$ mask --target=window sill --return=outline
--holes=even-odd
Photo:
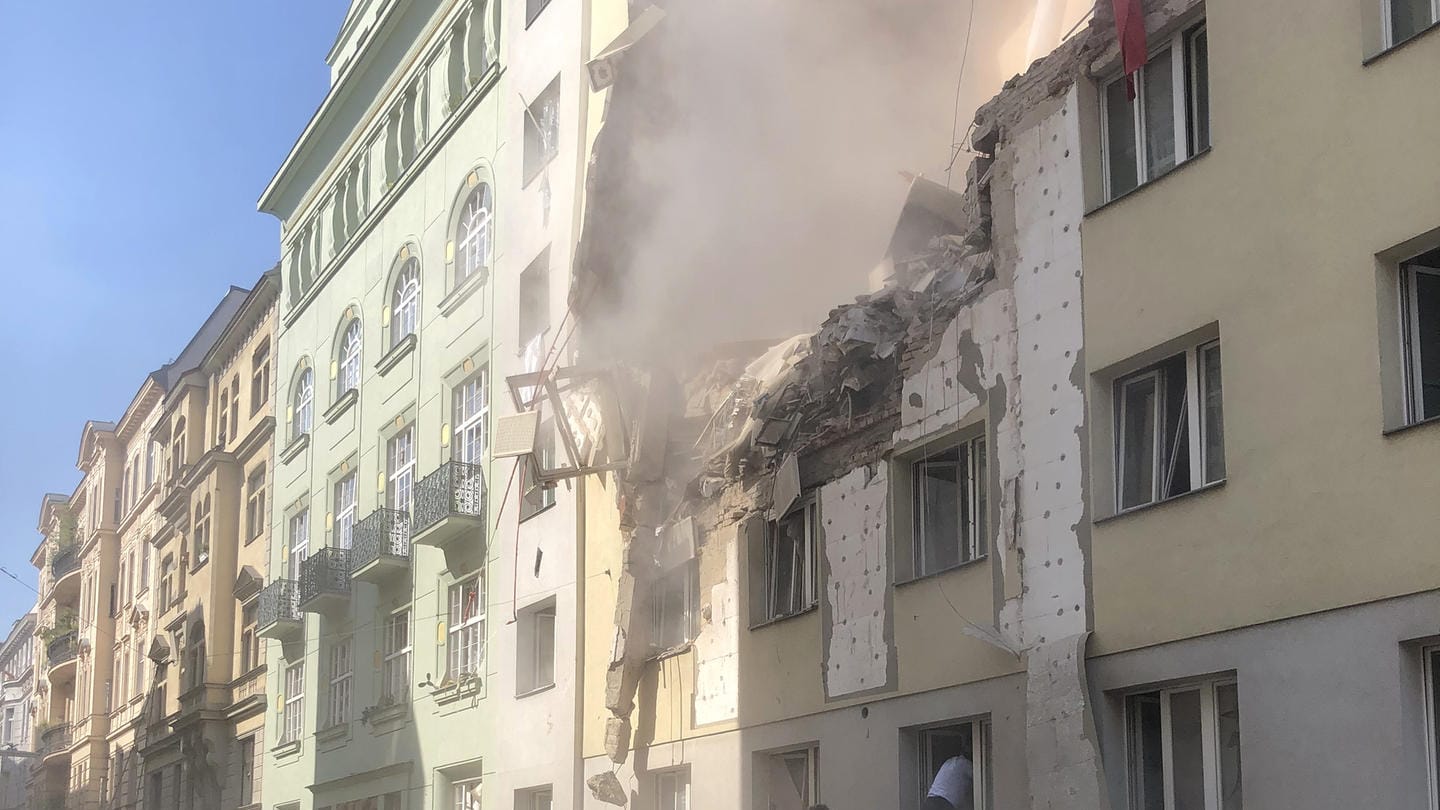
[[[370,728],[372,735],[378,735],[392,732],[404,727],[408,719],[409,702],[401,700],[385,706],[372,707],[362,713],[361,722]]]
[[[693,641],[687,641],[685,643],[654,652],[646,658],[646,662],[657,662],[678,656],[690,651],[693,647]]]
[[[1201,160],[1213,151],[1213,145],[1198,152],[1159,176],[1148,180],[1125,192],[1085,212],[1084,218],[1087,218],[1123,201],[1155,185],[1176,174],[1185,168]]]
[[[415,349],[418,339],[416,333],[411,333],[403,338],[384,355],[376,364],[377,373],[382,376],[386,374],[398,364]]]
[[[753,631],[769,627],[810,614],[818,610],[818,599],[817,602],[796,612],[779,616],[771,617],[757,623],[752,624],[749,629]]]
[[[322,417],[327,424],[334,424],[358,399],[358,389],[351,388],[341,395],[331,407],[325,411]]]
[[[1406,46],[1440,29],[1440,20],[1402,40],[1386,47],[1380,51],[1362,60],[1362,67],[1367,67]]]
[[[1386,429],[1382,431],[1382,436],[1389,437],[1408,432],[1417,429],[1440,423],[1440,416],[1435,416],[1405,424],[1392,428]]]
[[[965,569],[988,561],[990,555],[986,553],[969,560],[936,571],[914,576],[908,579],[895,581],[894,586],[903,587]]]
[[[1228,479],[1221,479],[1168,498],[1129,508],[1111,515],[1097,518],[1093,521],[1093,525],[1099,525],[1155,509],[1205,493],[1220,489],[1225,485]]]
[[[206,554],[191,568],[189,570],[189,575],[194,575],[202,569],[208,564],[209,558],[208,554]]]
[[[434,694],[437,705],[446,705],[468,697],[480,697],[482,690],[482,680],[477,676],[467,676],[463,679],[440,688]]]
[[[332,725],[325,729],[317,731],[315,735],[317,746],[329,743],[343,743],[349,741],[350,735],[350,722],[343,722]]]
[[[276,760],[291,758],[299,754],[302,744],[300,740],[294,740],[290,741],[283,741],[277,744],[273,750],[273,754]]]
[[[287,464],[291,462],[301,454],[310,443],[310,434],[307,432],[293,439],[279,454],[282,463]]]
[[[448,316],[454,313],[462,303],[483,287],[488,275],[488,268],[483,267],[470,278],[453,288],[438,304],[438,308],[443,316]]]
[[[553,681],[550,683],[535,687],[523,692],[517,693],[515,697],[517,700],[526,698],[550,691],[554,689],[556,685]]]

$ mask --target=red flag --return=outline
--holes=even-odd
[[[1128,99],[1133,101],[1136,95],[1134,75],[1147,61],[1147,47],[1142,0],[1112,0],[1116,29],[1123,65],[1123,71],[1126,78]]]

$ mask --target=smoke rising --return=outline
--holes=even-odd
[[[968,0],[667,0],[665,20],[643,41],[643,56],[627,57],[606,118],[608,146],[597,162],[623,155],[620,177],[592,195],[588,240],[607,240],[609,304],[601,318],[586,316],[588,336],[629,360],[679,361],[722,342],[778,338],[815,329],[832,307],[867,291],[867,273],[880,261],[908,187],[907,171],[942,182],[951,157],[952,121],[958,121],[955,139],[962,139],[977,106],[990,98],[1007,77],[1022,69],[1035,10],[1033,0],[975,0],[973,22]],[[962,187],[969,154],[954,160],[952,188]],[[956,116],[956,88],[963,58],[964,74]]]

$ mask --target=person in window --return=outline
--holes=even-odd
[[[944,762],[933,781],[920,810],[973,810],[973,765],[965,756],[954,756]]]

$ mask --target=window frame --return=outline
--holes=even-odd
[[[811,496],[804,498],[784,516],[774,521],[766,521],[765,528],[764,559],[765,610],[762,622],[772,622],[806,613],[818,606],[819,554],[818,534],[820,522],[818,498]],[[792,591],[798,588],[799,605],[784,612],[779,611],[777,570],[779,549],[778,536],[780,525],[798,516],[802,523],[803,547],[801,557],[803,568],[798,572],[791,570],[790,583]]]
[[[352,714],[353,694],[353,646],[351,637],[341,637],[330,646],[328,661],[329,685],[327,705],[327,728],[333,728],[348,723]]]
[[[411,421],[386,439],[386,503],[388,508],[409,514],[412,510],[417,468],[417,448],[415,442],[415,424]]]
[[[478,179],[475,184],[465,195],[460,205],[455,225],[453,267],[451,271],[451,290],[457,289],[479,276],[483,276],[490,266],[490,259],[493,249],[495,216],[494,193],[489,183]]]
[[[483,576],[477,573],[452,584],[447,590],[445,669],[447,679],[455,683],[464,678],[482,676],[485,663],[486,624],[487,614],[485,602],[486,596]],[[466,617],[466,594],[471,588],[474,592],[475,601],[474,613]]]
[[[910,553],[911,579],[919,579],[944,573],[986,558],[989,554],[988,532],[989,528],[988,466],[990,462],[987,431],[982,426],[978,434],[956,439],[907,459],[905,463],[909,478]],[[956,464],[957,528],[964,533],[956,539],[958,561],[954,564],[929,570],[925,564],[928,536],[923,505],[922,467]],[[953,462],[936,460],[938,455],[953,452],[959,457]],[[965,512],[959,510],[960,501],[968,502]],[[961,520],[966,511],[969,516],[968,520]]]
[[[525,608],[521,615],[522,626],[519,635],[522,643],[517,645],[517,656],[525,656],[527,660],[522,663],[517,660],[516,694],[521,696],[551,688],[556,684],[556,635],[556,605],[553,599]],[[547,663],[545,656],[547,638],[549,655]],[[544,673],[548,667],[548,676]]]
[[[299,742],[304,734],[304,689],[305,661],[303,658],[285,667],[285,690],[281,715],[281,732],[279,744],[284,745]]]
[[[382,703],[386,701],[392,704],[400,704],[409,698],[410,659],[413,648],[413,641],[409,623],[411,611],[408,607],[389,614],[383,625],[383,646],[381,695]],[[403,634],[403,644],[397,644],[397,634]],[[396,675],[401,689],[395,691]]]
[[[452,456],[456,461],[472,464],[483,464],[488,448],[488,421],[490,410],[490,395],[488,366],[482,365],[472,374],[457,384],[452,390]]]
[[[1111,442],[1115,515],[1145,508],[1223,483],[1227,476],[1224,447],[1223,347],[1219,336],[1189,343],[1138,369],[1115,376],[1110,385],[1113,418]],[[1125,459],[1130,438],[1125,427],[1130,403],[1124,392],[1143,381],[1154,385],[1154,402],[1150,437],[1152,460],[1149,500],[1126,505],[1124,498],[1128,471]],[[1164,367],[1183,355],[1185,368],[1184,427],[1188,456],[1189,489],[1172,495],[1167,494],[1166,468],[1169,457],[1166,451],[1166,435],[1169,416],[1166,405],[1168,394]],[[1207,439],[1215,430],[1221,435],[1219,476],[1212,477],[1208,468],[1212,458],[1207,447]],[[1211,416],[1205,406],[1212,384],[1220,390],[1219,423],[1211,425]],[[1212,350],[1219,352],[1220,376],[1212,381],[1205,369],[1204,357]]]
[[[389,314],[389,348],[393,350],[407,337],[417,334],[420,327],[421,275],[421,268],[418,256],[411,255],[403,260],[397,271],[390,291]]]
[[[765,755],[766,766],[766,800],[773,805],[775,796],[774,786],[770,784],[770,778],[774,773],[774,767],[777,761],[781,764],[788,760],[805,758],[805,790],[810,795],[801,797],[803,806],[810,807],[823,803],[820,793],[820,785],[818,769],[819,761],[819,746],[815,744],[785,750],[775,751]]]
[[[451,805],[451,810],[481,810],[483,793],[483,777],[474,777],[465,779],[458,779],[450,781]],[[478,788],[477,795],[471,793],[473,788]]]
[[[661,770],[655,774],[655,790],[657,810],[690,810],[691,803],[690,799],[691,787],[690,771],[689,766]],[[668,794],[672,799],[667,806],[666,800],[668,786]],[[683,797],[680,802],[674,801],[674,798]]]
[[[1181,27],[1150,50],[1145,64],[1134,74],[1135,98],[1127,101],[1131,107],[1131,124],[1135,142],[1136,182],[1132,188],[1117,190],[1113,187],[1111,132],[1110,127],[1110,90],[1118,84],[1122,85],[1128,80],[1123,74],[1101,82],[1098,95],[1100,103],[1101,166],[1105,201],[1115,200],[1167,174],[1191,159],[1209,150],[1214,142],[1208,114],[1204,126],[1205,138],[1202,144],[1197,130],[1199,90],[1195,80],[1193,43],[1200,34],[1206,34],[1206,86],[1207,114],[1210,107],[1207,19],[1202,18]],[[1149,65],[1163,55],[1170,59],[1172,120],[1175,157],[1173,165],[1150,176],[1145,134],[1145,85]]]
[[[353,532],[357,512],[358,472],[353,470],[336,481],[332,487],[333,507],[333,546],[348,549],[353,546]]]
[[[300,579],[300,567],[308,555],[308,548],[310,539],[309,512],[308,508],[299,510],[291,514],[287,521],[287,543],[286,578],[297,583]]]
[[[257,415],[269,399],[270,359],[270,342],[268,337],[256,348],[252,355],[251,406],[251,417]]]
[[[363,344],[363,330],[359,317],[353,317],[347,322],[343,331],[337,354],[335,398],[339,400],[351,391],[358,391],[362,382]]]
[[[255,468],[247,478],[247,490],[246,513],[247,528],[245,542],[248,543],[258,538],[263,533],[267,518],[265,510],[266,488],[266,466],[263,462]]]
[[[1134,691],[1124,696],[1123,704],[1124,774],[1126,795],[1131,807],[1144,807],[1143,798],[1139,793],[1144,788],[1137,785],[1136,757],[1140,754],[1135,745],[1137,714],[1132,708],[1138,698],[1157,697],[1161,718],[1160,743],[1162,747],[1162,794],[1164,810],[1174,810],[1174,744],[1171,715],[1171,696],[1197,692],[1200,700],[1201,748],[1205,810],[1219,810],[1223,807],[1221,753],[1219,737],[1219,711],[1216,693],[1222,687],[1235,687],[1237,712],[1240,705],[1237,677],[1229,676],[1203,680],[1182,682],[1161,687]],[[1243,796],[1243,735],[1241,741],[1241,790]]]
[[[314,406],[314,375],[312,367],[307,366],[302,369],[297,377],[292,408],[291,432],[293,441],[309,434],[313,428]]]
[[[1404,37],[1396,38],[1394,27],[1394,8],[1395,0],[1381,0],[1381,13],[1382,39],[1385,50],[1394,48],[1435,27],[1440,24],[1440,0],[1428,0],[1430,7],[1430,23],[1414,33]]]
[[[1403,366],[1405,424],[1411,425],[1426,421],[1429,417],[1425,415],[1423,360],[1420,328],[1422,321],[1419,309],[1418,278],[1423,275],[1432,277],[1440,283],[1440,269],[1417,264],[1418,256],[1400,263],[1399,291],[1401,316],[1401,342]],[[1440,313],[1434,313],[1434,317],[1440,317]]]
[[[691,558],[657,574],[650,588],[649,618],[651,625],[653,657],[662,657],[684,649],[693,643],[698,634],[699,596],[698,559]],[[673,587],[676,580],[680,580],[683,602],[682,618],[684,629],[679,640],[666,639],[664,631],[668,615],[665,611],[667,604],[662,597]]]

